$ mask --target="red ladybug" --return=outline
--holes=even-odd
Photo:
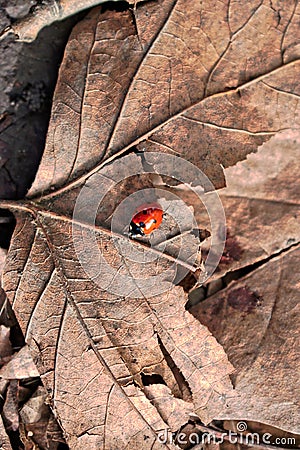
[[[149,235],[151,232],[159,227],[162,221],[163,217],[163,211],[160,205],[155,203],[155,204],[142,205],[137,213],[132,217],[131,222],[129,227],[129,231],[130,237]]]

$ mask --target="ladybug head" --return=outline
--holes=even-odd
[[[144,236],[144,232],[143,230],[145,226],[144,222],[136,223],[133,221],[131,221],[129,228],[129,233],[130,237],[139,236]]]

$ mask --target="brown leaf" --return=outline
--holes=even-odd
[[[289,33],[297,18],[296,7],[291,4],[279,12],[267,2],[248,2],[244,9],[232,2],[216,5],[210,0],[199,3],[193,0],[163,0],[139,5],[132,11],[94,10],[74,29],[67,46],[56,89],[45,151],[36,179],[25,202],[8,204],[17,216],[17,225],[7,259],[4,286],[17,314],[45,384],[53,398],[53,405],[72,449],[174,448],[173,444],[162,444],[156,439],[160,431],[186,424],[191,409],[206,423],[221,415],[229,398],[234,397],[229,377],[232,369],[222,348],[207,330],[185,310],[186,296],[181,288],[174,285],[183,274],[197,269],[200,239],[196,234],[189,206],[181,207],[179,191],[184,186],[205,203],[204,191],[214,190],[205,173],[217,188],[224,186],[223,169],[244,158],[281,130],[299,127],[297,75],[300,61],[293,61],[297,51],[297,35]],[[154,199],[164,203],[168,219],[150,239],[128,241],[126,232],[136,206]],[[210,234],[224,234],[224,221],[218,215]],[[286,41],[293,56],[285,59]]]
[[[6,431],[14,431],[18,430],[19,425],[18,402],[18,380],[13,380],[9,383],[8,387],[2,413],[2,417],[4,421]]]
[[[0,377],[4,379],[24,379],[34,377],[38,377],[39,373],[36,368],[32,359],[28,346],[24,346],[18,352],[14,354],[11,360],[4,366],[0,370]]]
[[[165,422],[169,424],[169,425],[172,430],[179,430],[193,412],[192,402],[186,401],[180,398],[176,398],[172,393],[170,389],[166,385],[157,382],[145,387],[145,391],[147,396],[150,400],[161,413],[164,418]],[[150,380],[155,377],[149,376]]]
[[[138,145],[140,149],[172,153],[188,159],[206,173],[217,187],[225,186],[221,165],[226,166],[234,164],[282,129],[290,128],[291,114],[297,106],[297,85],[298,61],[282,65],[282,53],[291,25],[296,16],[291,5],[281,12],[280,26],[278,26],[278,14],[267,4],[247,11],[248,17],[246,21],[240,16],[231,34],[227,11],[230,6],[230,17],[235,17],[233,7],[224,3],[215,13],[214,2],[207,0],[201,4],[193,0],[174,1],[168,0],[150,4],[138,5],[136,12],[125,11],[121,13],[107,11],[103,14],[96,8],[74,29],[67,46],[53,103],[52,116],[45,151],[37,177],[30,191],[30,196],[36,196],[64,185],[71,180],[78,180],[62,191],[82,184],[88,177],[87,170],[96,171],[99,164]],[[264,32],[257,35],[256,23],[262,24]],[[293,117],[293,127],[299,127],[299,115]],[[294,35],[295,46],[298,38]]]
[[[5,327],[10,328],[14,326],[17,322],[12,311],[11,305],[9,304],[6,293],[5,292],[0,285],[0,312],[1,322]]]
[[[248,266],[265,259],[291,246],[300,241],[299,214],[299,206],[300,192],[298,180],[298,176],[300,169],[299,154],[300,134],[298,130],[290,130],[278,134],[261,146],[256,154],[249,155],[245,161],[240,162],[232,168],[227,168],[225,172],[227,187],[219,191],[220,198],[224,207],[228,231],[229,231],[225,247],[224,257],[213,278],[219,278],[228,272]],[[206,211],[198,212],[197,221],[205,226],[207,225]]]
[[[2,271],[3,273],[3,268],[5,263],[5,259],[6,257],[7,251],[1,248],[0,249],[0,278],[1,280]]]
[[[39,4],[32,7],[28,7],[28,12],[20,19],[13,24],[12,31],[17,35],[19,39],[26,42],[30,42],[35,39],[42,28],[51,24],[56,21],[62,20],[81,11],[98,5],[104,2],[104,0],[51,0],[44,4]],[[7,13],[11,15],[11,11],[6,8]],[[128,1],[129,4],[134,2]]]
[[[6,433],[3,423],[2,418],[0,420],[0,443],[1,449],[6,450],[12,450],[12,448],[10,444],[10,441]]]
[[[222,400],[220,393],[232,392],[227,374],[231,370],[222,349],[208,332],[184,308],[186,299],[181,288],[174,288],[156,297],[134,296],[135,292],[130,288],[127,296],[115,296],[112,291],[120,280],[116,279],[112,288],[103,289],[87,277],[75,255],[72,241],[71,222],[42,212],[36,219],[39,224],[36,235],[32,220],[19,220],[19,226],[28,238],[31,234],[30,253],[23,247],[18,259],[9,261],[11,271],[7,280],[8,289],[13,289],[11,273],[20,273],[26,263],[26,277],[22,277],[18,283],[20,291],[26,294],[14,296],[14,306],[19,316],[27,341],[37,354],[36,361],[48,390],[53,393],[54,403],[72,448],[82,442],[89,443],[90,448],[99,448],[105,436],[107,448],[122,437],[125,449],[126,441],[136,444],[148,436],[150,448],[154,441],[154,432],[172,425],[163,421],[162,417],[167,421],[166,411],[159,409],[159,405],[152,406],[143,383],[143,376],[157,375],[161,377],[161,384],[167,384],[172,396],[189,400],[191,408],[199,414],[204,421],[210,421]],[[109,252],[112,237],[99,232],[99,245],[106,246]],[[11,249],[12,254],[20,248],[21,235],[17,227]],[[120,276],[126,267],[123,260],[114,262],[119,264]],[[188,421],[188,411],[183,401],[182,407],[186,412],[184,420]],[[94,429],[92,441],[86,432]],[[182,417],[183,412],[179,410],[175,413]],[[124,421],[126,414],[133,419]],[[149,262],[147,270],[153,270]],[[51,243],[46,241],[51,234]],[[127,288],[123,281],[123,292]],[[81,233],[86,230],[81,226]],[[75,439],[81,434],[80,440]]]
[[[12,354],[12,349],[11,344],[9,339],[10,333],[10,328],[7,327],[3,325],[0,325],[0,364],[3,365],[6,361],[10,359],[10,357]]]
[[[32,396],[22,407],[20,411],[20,417],[24,430],[24,436],[22,436],[23,440],[28,441],[28,448],[35,448],[33,443],[40,446],[37,448],[54,448],[48,440],[47,431],[50,421],[53,420],[49,406],[47,403],[47,393],[44,387],[40,386]]]
[[[228,408],[218,418],[250,420],[266,423],[299,434],[299,414],[298,399],[295,388],[298,384],[299,334],[299,273],[295,268],[299,262],[299,245],[270,261],[243,278],[230,284],[227,288],[215,294],[191,309],[192,314],[206,325],[224,347],[236,370],[234,377],[235,390],[238,396],[227,401]]]

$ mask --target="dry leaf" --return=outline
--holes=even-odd
[[[10,328],[7,327],[3,325],[0,325],[0,362],[1,366],[6,362],[10,360],[12,353],[12,349],[11,344],[9,339],[10,335]]]
[[[80,186],[87,178],[87,170],[96,171],[97,165],[138,145],[140,149],[172,153],[186,158],[203,170],[217,187],[225,186],[221,164],[225,167],[234,164],[282,129],[299,127],[300,120],[297,107],[297,87],[298,61],[283,65],[280,47],[289,33],[290,21],[295,19],[292,5],[284,11],[278,28],[278,15],[268,4],[249,12],[248,21],[235,24],[232,37],[230,33],[227,14],[228,5],[224,4],[213,14],[213,2],[207,0],[201,4],[194,0],[175,1],[169,0],[138,6],[136,12],[125,11],[121,14],[110,11],[93,10],[74,30],[67,46],[53,103],[52,116],[44,155],[35,181],[29,193],[32,197],[60,187],[77,178],[71,186],[63,188],[61,193]],[[258,49],[256,23],[263,24],[264,33],[260,37]],[[256,75],[263,75],[248,83]],[[266,32],[266,20],[270,25]],[[229,87],[235,90],[225,92]],[[243,80],[239,78],[243,70]]]
[[[5,262],[7,251],[4,249],[0,248],[0,279],[1,281],[1,277],[3,269]]]
[[[266,436],[265,443],[269,445],[286,445],[287,442],[294,448],[299,448],[300,440],[300,435],[288,432],[278,428],[267,425],[263,423],[248,421],[247,424],[247,428],[243,434],[247,436],[247,433],[259,433],[261,441],[263,441],[263,435]],[[225,430],[231,430],[236,432],[238,429],[244,426],[245,422],[239,423],[239,421],[229,420],[231,421],[223,421],[223,425]],[[222,447],[222,450],[226,450],[226,447]]]
[[[253,420],[275,426],[299,434],[299,411],[297,386],[299,382],[299,281],[299,272],[294,268],[298,266],[300,248],[296,246],[265,264],[240,280],[233,282],[225,289],[212,296],[190,310],[201,322],[205,324],[224,347],[236,370],[234,377],[235,391],[238,396],[227,401],[228,409],[218,418],[249,420]]]
[[[178,198],[168,198],[173,176],[180,183],[203,192],[213,189],[200,170],[208,176],[216,187],[224,187],[223,168],[234,164],[282,130],[300,127],[296,81],[300,63],[296,60],[298,40],[293,28],[298,20],[294,3],[279,11],[267,2],[249,2],[243,7],[230,1],[215,8],[215,1],[167,0],[136,5],[137,9],[120,11],[95,9],[73,30],[62,63],[55,95],[45,151],[37,176],[25,202],[8,204],[18,219],[7,260],[4,286],[16,312],[45,384],[53,398],[53,405],[72,449],[158,448],[174,448],[173,444],[162,444],[156,439],[160,431],[186,424],[191,408],[205,423],[221,415],[229,398],[234,397],[229,378],[232,369],[222,348],[206,329],[185,310],[186,296],[181,288],[173,285],[182,269],[194,271],[200,240],[194,234],[191,220],[180,223],[185,233],[173,235],[165,220],[162,229],[165,234],[151,248],[151,241],[129,241],[124,234],[136,207],[153,195],[169,203],[170,210],[180,203]],[[217,230],[225,231],[221,221]],[[234,410],[234,399],[229,405]]]
[[[40,225],[36,234],[32,220],[18,221],[24,235],[33,237],[27,250],[14,261],[9,261],[11,271],[6,283],[8,290],[13,289],[12,273],[27,271],[19,282],[19,292],[24,294],[14,296],[14,307],[17,311],[28,343],[37,351],[36,361],[45,384],[54,397],[54,403],[72,448],[90,442],[91,449],[101,445],[104,430],[98,427],[105,419],[105,437],[108,448],[112,439],[122,439],[118,434],[122,431],[124,448],[133,434],[138,433],[134,442],[138,442],[145,434],[149,436],[149,445],[153,445],[153,431],[167,428],[168,424],[161,419],[166,413],[152,406],[143,387],[143,376],[160,375],[162,384],[166,383],[170,389],[170,397],[186,398],[185,388],[189,394],[187,400],[193,399],[192,408],[206,421],[210,421],[223,402],[220,394],[231,390],[227,375],[230,370],[224,353],[211,335],[184,308],[186,298],[181,288],[175,288],[157,297],[148,298],[122,297],[106,291],[87,278],[74,253],[70,222],[50,215],[41,213],[37,219]],[[20,248],[18,237],[22,240],[22,236],[17,226],[11,248],[12,254]],[[102,246],[111,247],[111,237],[99,232]],[[93,440],[84,431],[94,429]],[[47,249],[47,240],[51,234],[50,253]],[[132,419],[124,421],[126,410]],[[82,435],[79,442],[72,437]],[[165,353],[169,355],[169,363],[165,358]],[[121,263],[120,272],[125,269]],[[185,416],[188,421],[188,411]],[[180,409],[177,414],[182,415]]]
[[[28,346],[24,346],[18,352],[14,354],[11,360],[4,366],[0,370],[0,377],[4,379],[24,379],[34,377],[38,377],[39,373],[36,368],[32,359]]]
[[[18,402],[18,380],[12,380],[9,384],[7,389],[5,401],[1,415],[4,422],[6,431],[10,432],[18,430],[19,426]]]
[[[19,39],[26,42],[30,42],[35,39],[42,28],[51,24],[56,21],[61,20],[86,9],[87,9],[105,2],[103,0],[51,0],[46,3],[39,4],[28,8],[28,12],[25,17],[15,22],[12,27],[12,31],[17,35]],[[7,6],[6,11],[10,15],[11,13]],[[129,4],[134,2],[128,1]]]
[[[224,255],[218,268],[213,277],[215,280],[227,273],[253,264],[292,246],[300,240],[299,213],[300,186],[298,182],[298,176],[300,169],[299,154],[300,134],[298,130],[289,130],[278,134],[261,146],[256,154],[248,155],[247,159],[225,170],[226,181],[227,187],[219,191],[219,195],[224,207],[228,232]],[[197,222],[208,227],[206,211],[197,211]]]
[[[0,420],[0,448],[4,450],[12,450],[12,449],[9,438],[8,437],[4,428],[2,418]]]
[[[25,438],[32,440],[34,443],[38,444],[40,448],[48,448],[49,444],[47,441],[47,428],[49,423],[50,415],[50,408],[46,403],[47,393],[43,387],[39,386],[35,393],[33,395],[22,407],[20,411],[20,418],[25,428],[26,432]]]

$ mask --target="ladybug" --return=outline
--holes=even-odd
[[[142,205],[137,213],[132,217],[129,228],[129,233],[130,237],[149,235],[151,233],[160,226],[163,218],[163,210],[159,204],[151,204],[147,205]]]

